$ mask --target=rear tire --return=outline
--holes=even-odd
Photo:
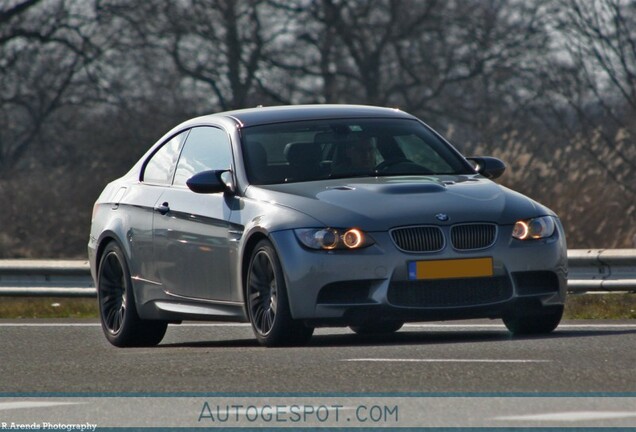
[[[106,247],[102,255],[98,271],[97,280],[98,303],[101,325],[106,338],[112,345],[120,347],[130,347],[155,346],[162,340],[167,328],[167,321],[153,321],[140,319],[137,313],[130,275],[126,259],[122,250],[115,242],[111,242]]]
[[[357,326],[350,326],[350,329],[357,334],[361,335],[384,334],[388,334],[396,332],[401,329],[404,323],[400,322],[388,321],[390,322],[383,322],[365,325]]]
[[[254,249],[251,256],[246,277],[246,303],[248,314],[255,336],[260,344],[270,347],[280,346],[303,345],[311,338],[314,329],[305,325],[302,321],[294,320],[291,315],[283,271],[279,260],[272,244],[267,240],[261,240]]]
[[[544,307],[540,310],[524,312],[502,318],[509,331],[516,335],[548,334],[557,328],[562,318],[564,308],[561,304],[560,306],[552,306]]]

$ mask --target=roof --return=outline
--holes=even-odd
[[[325,104],[323,105],[298,105],[284,106],[262,107],[229,111],[215,114],[212,116],[222,116],[232,118],[240,122],[245,127],[272,123],[318,119],[343,118],[413,118],[413,116],[398,109],[359,105],[347,105]]]

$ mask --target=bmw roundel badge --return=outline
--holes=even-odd
[[[439,213],[435,215],[435,218],[440,221],[444,222],[449,220],[449,216],[447,214],[443,213]]]

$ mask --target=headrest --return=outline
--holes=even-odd
[[[310,142],[292,142],[287,144],[284,150],[285,157],[290,164],[295,165],[307,165],[316,164],[320,162],[322,155],[321,145]]]
[[[319,144],[317,145],[328,143],[332,143],[338,140],[336,136],[333,132],[320,132],[315,134],[314,139],[314,143]]]

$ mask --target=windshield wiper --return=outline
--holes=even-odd
[[[374,171],[375,172],[353,173],[345,173],[333,174],[329,175],[328,179],[336,179],[349,178],[370,177],[374,177],[378,175],[378,173]]]
[[[375,176],[381,177],[394,176],[423,176],[440,175],[440,174],[432,172],[394,172],[390,171],[392,172],[377,172],[376,171]]]
[[[329,175],[328,179],[354,178],[365,177],[380,177],[403,176],[418,176],[427,177],[431,176],[454,175],[452,176],[460,175],[464,175],[466,174],[456,172],[450,173],[431,172],[427,171],[428,172],[419,171],[421,172],[407,171],[400,172],[390,171],[373,171],[371,172],[343,173],[333,174]]]

